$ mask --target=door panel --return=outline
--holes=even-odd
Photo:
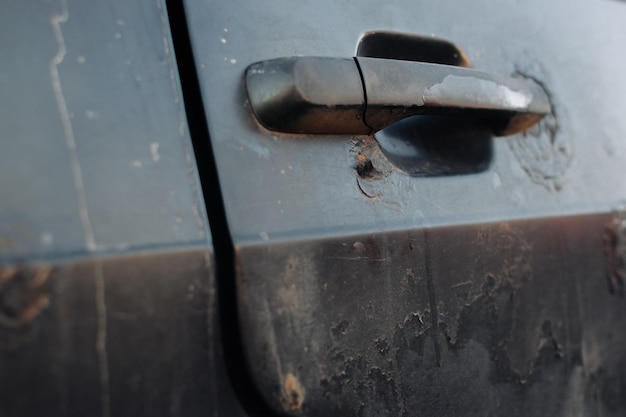
[[[261,397],[241,400],[282,414],[321,416],[336,414],[379,415],[518,415],[623,414],[626,370],[622,336],[623,236],[620,210],[626,195],[623,175],[626,158],[624,103],[626,61],[616,53],[626,41],[626,7],[616,2],[458,2],[321,2],[297,4],[276,0],[262,4],[186,2],[190,34],[230,232],[236,256],[232,276],[238,287],[230,303],[237,303],[240,336],[229,342],[237,345],[246,369],[246,382]],[[547,90],[554,113],[525,134],[486,140],[481,152],[488,152],[484,167],[461,172],[413,170],[391,158],[382,139],[367,135],[315,135],[276,133],[258,124],[247,98],[244,72],[254,62],[289,56],[354,57],[360,37],[374,29],[432,36],[454,42],[464,51],[475,68],[491,73],[533,79]],[[455,149],[473,136],[453,117],[443,125],[460,127],[449,146]],[[438,140],[436,128],[427,140]]]
[[[624,64],[615,53],[625,41],[622,20],[626,11],[620,3],[545,3],[480,2],[467,6],[450,1],[435,5],[412,2],[395,6],[336,3],[301,4],[294,10],[275,0],[261,8],[244,2],[218,7],[190,1],[187,5],[194,50],[231,231],[236,241],[259,241],[266,236],[273,240],[333,235],[344,232],[374,231],[570,213],[603,211],[625,197],[626,189],[618,174],[624,162],[620,136],[626,127],[620,115],[620,97],[626,83],[620,75]],[[548,119],[537,131],[503,140],[494,140],[491,169],[479,175],[414,179],[394,167],[379,166],[384,175],[374,183],[363,181],[357,174],[358,154],[376,158],[368,153],[376,145],[367,137],[359,136],[278,134],[261,128],[248,106],[243,75],[246,67],[254,62],[291,55],[353,57],[361,35],[376,28],[435,36],[455,42],[466,52],[476,69],[503,75],[524,74],[541,82],[550,93],[555,119]],[[368,199],[358,188],[363,183],[377,199]]]
[[[184,416],[217,413],[218,389],[223,396],[221,349],[218,324],[214,254],[187,127],[164,1],[136,2],[117,1],[87,2],[65,0],[50,2],[3,1],[0,26],[0,416]],[[220,406],[235,415],[237,406],[222,399]]]

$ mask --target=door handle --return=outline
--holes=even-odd
[[[531,127],[551,111],[549,99],[542,86],[530,79],[506,77],[455,66],[389,59],[359,57],[347,58],[291,57],[274,59],[253,64],[246,71],[246,84],[251,107],[258,121],[268,129],[281,132],[315,134],[370,134],[406,117],[418,115],[460,114],[472,116],[487,122],[497,137],[521,132]]]

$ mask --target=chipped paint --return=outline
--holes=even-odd
[[[0,325],[7,327],[18,327],[28,325],[40,315],[49,305],[49,280],[52,270],[50,266],[37,266],[37,267],[13,265],[8,267],[0,268]]]
[[[371,201],[375,202],[384,195],[385,179],[391,175],[393,168],[390,162],[382,152],[375,139],[371,137],[366,138],[353,141],[349,152],[354,159],[354,164],[355,176],[357,188],[360,193]]]
[[[532,102],[533,98],[531,93],[524,91],[517,91],[505,85],[497,83],[493,81],[481,79],[476,77],[449,75],[443,79],[441,83],[436,84],[424,90],[423,98],[424,104],[429,105],[448,106],[472,108],[496,108],[506,110],[523,110]]]
[[[283,379],[281,394],[281,403],[285,411],[300,411],[303,406],[305,398],[304,394],[304,390],[296,376],[290,373],[288,373]]]

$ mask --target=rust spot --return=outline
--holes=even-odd
[[[9,327],[16,327],[28,324],[34,320],[49,304],[49,291],[48,284],[52,269],[51,267],[39,267],[33,268],[18,266],[11,266],[0,269],[0,324]]]
[[[301,411],[304,401],[304,391],[297,377],[290,373],[289,373],[284,377],[280,401],[285,411]]]
[[[378,169],[380,165],[386,165],[383,163],[384,158],[375,140],[359,140],[355,145],[354,151],[356,154],[356,163],[355,170],[360,178],[366,180],[376,180],[383,177],[383,173]]]
[[[374,201],[383,194],[382,190],[383,184],[378,184],[392,173],[392,166],[380,149],[376,140],[372,137],[367,138],[355,140],[352,143],[350,153],[354,159],[354,167],[357,186],[360,192],[366,197],[372,201]]]
[[[356,170],[358,175],[363,179],[374,179],[378,178],[379,174],[378,170],[373,166],[373,162],[361,153],[358,154]]]

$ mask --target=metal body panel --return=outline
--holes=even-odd
[[[212,259],[206,248],[199,248],[56,263],[7,266],[2,267],[0,343],[0,413],[7,416],[74,416],[157,415],[202,415],[215,406],[214,339],[214,279]],[[8,304],[19,307],[9,311]]]
[[[210,186],[221,186],[226,219],[212,213],[213,226],[219,228],[216,253],[236,255],[215,259],[184,114],[197,116],[198,108],[184,108],[165,4],[112,1],[89,4],[62,0],[42,5],[9,2],[0,16],[0,281],[0,415],[8,415],[306,415],[625,415],[626,361],[623,346],[626,231],[624,167],[626,162],[623,57],[625,6],[617,2],[480,1],[467,5],[456,0],[436,2],[308,2],[295,8],[281,0],[257,4],[241,1],[223,3],[185,1],[196,65],[220,184],[203,182],[205,198],[211,198]],[[458,43],[476,67],[491,73],[532,78],[547,89],[555,115],[527,134],[494,141],[469,127],[484,156],[464,167],[414,169],[393,142],[402,129],[380,141],[368,136],[274,134],[256,123],[246,97],[243,72],[250,63],[283,56],[353,57],[362,34],[377,29],[431,35]]]
[[[225,379],[217,308],[215,260],[182,100],[165,2],[80,2],[63,0],[38,4],[15,1],[5,2],[0,18],[0,322],[0,416],[118,416],[135,415],[168,416],[211,415],[226,407],[228,416],[242,414]]]
[[[38,6],[11,1],[4,5],[0,20],[0,135],[2,142],[2,163],[0,167],[0,189],[5,197],[0,200],[0,258],[51,257],[59,253],[69,254],[100,253],[134,248],[203,242],[208,239],[180,90],[165,7],[162,2],[135,4],[119,1],[101,2],[90,4],[63,0]]]
[[[425,229],[305,241],[243,246],[238,250],[240,305],[243,341],[253,380],[272,409],[295,416],[364,415],[415,416],[421,415],[512,416],[623,415],[626,362],[623,335],[623,279],[616,289],[610,279],[617,271],[610,258],[615,255],[623,261],[626,252],[607,243],[614,232],[623,237],[623,214],[554,218]]]
[[[410,61],[366,57],[344,58],[286,57],[253,64],[246,69],[246,86],[249,102],[259,122],[269,130],[286,133],[360,135],[378,131],[403,119],[417,115],[473,115],[479,120],[490,121],[492,132],[499,137],[526,131],[551,112],[548,97],[539,84],[529,79],[503,77],[456,66]],[[422,38],[417,36],[416,48],[423,44]]]
[[[621,74],[625,63],[614,54],[624,42],[624,6],[614,2],[542,3],[476,2],[469,6],[450,1],[436,3],[408,2],[400,4],[320,3],[299,5],[296,15],[279,0],[261,7],[242,1],[223,6],[200,2],[186,2],[192,40],[231,231],[236,242],[254,242],[292,239],[407,228],[583,212],[603,211],[626,197],[626,188],[619,175],[626,156],[620,136],[626,129],[624,118],[620,118],[621,93],[626,87]],[[556,117],[529,134],[494,141],[492,167],[480,175],[415,179],[396,169],[388,169],[374,186],[376,199],[367,199],[357,185],[362,182],[355,169],[363,137],[277,134],[259,127],[247,103],[244,81],[244,69],[252,63],[283,56],[353,56],[361,35],[374,28],[430,35],[456,42],[467,54],[476,69],[503,75],[521,73],[542,83],[548,90]]]
[[[615,53],[626,42],[626,7],[616,2],[458,2],[313,2],[292,6],[277,0],[258,5],[243,1],[226,4],[185,1],[192,44],[229,227],[236,253],[236,299],[241,329],[239,342],[252,388],[260,393],[256,407],[287,415],[572,415],[623,415],[625,378],[623,297],[612,289],[611,278],[623,287],[623,272],[614,272],[624,255],[620,244],[606,244],[621,215],[612,214],[625,201],[626,121],[623,117],[626,61]],[[258,125],[246,98],[244,69],[252,63],[285,56],[352,57],[362,35],[376,29],[435,36],[458,44],[477,69],[497,74],[532,78],[547,90],[554,114],[528,133],[486,142],[489,159],[479,168],[418,173],[398,168],[371,136],[277,134]]]

